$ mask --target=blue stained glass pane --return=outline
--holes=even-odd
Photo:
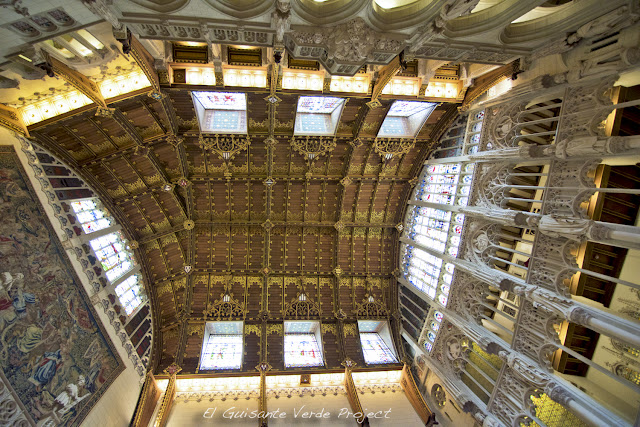
[[[376,333],[361,333],[360,338],[364,357],[366,364],[380,364],[397,362],[397,359],[380,336]]]
[[[433,344],[429,342],[425,342],[424,345],[425,349],[429,352],[432,350]]]
[[[435,311],[434,314],[434,318],[439,322],[441,322],[443,319],[443,314],[441,312],[437,311]]]
[[[428,339],[432,342],[434,342],[436,337],[436,334],[434,332],[430,331],[427,334]]]

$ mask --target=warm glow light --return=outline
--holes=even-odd
[[[308,72],[285,70],[283,76],[282,85],[283,89],[307,90],[316,91],[321,91],[323,87],[324,77],[324,72]]]
[[[103,97],[106,99],[121,95],[150,86],[149,82],[145,75],[140,71],[136,70],[128,74],[109,79],[104,80],[98,84]]]
[[[356,372],[352,373],[353,380],[357,387],[359,385],[380,384],[388,384],[399,383],[402,375],[402,370],[391,370],[389,371],[382,371],[360,372]]]
[[[265,88],[267,83],[267,73],[266,69],[244,68],[223,68],[224,85],[227,86],[254,87]]]
[[[19,109],[26,125],[30,125],[93,103],[88,97],[78,91],[71,91],[66,93],[57,95],[26,106]],[[150,86],[149,81],[141,71],[137,70],[128,74],[105,80],[98,84],[102,96],[107,99]]]
[[[451,82],[431,81],[428,85],[425,92],[425,97],[450,98],[456,98],[458,94],[458,82]]]
[[[254,376],[250,377],[237,377],[215,378],[192,378],[176,379],[176,388],[177,392],[219,391],[252,390],[259,388],[260,380],[260,376]],[[164,380],[158,380],[158,385],[160,386],[159,382]]]
[[[381,94],[392,95],[396,95],[417,96],[419,92],[420,84],[420,78],[402,77],[396,77],[391,80],[384,88]]]
[[[343,92],[364,93],[368,93],[370,82],[370,74],[363,74],[352,77],[333,76],[331,80],[330,90],[334,92]]]

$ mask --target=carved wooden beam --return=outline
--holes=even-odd
[[[0,125],[8,129],[16,132],[28,137],[30,136],[27,128],[23,120],[21,115],[16,108],[11,107],[0,103]]]
[[[504,80],[511,77],[520,71],[520,61],[519,59],[511,63],[476,78],[472,87],[467,90],[463,103],[461,107],[463,111],[468,109],[471,104],[479,97],[495,85]]]
[[[107,110],[107,104],[99,89],[98,85],[93,81],[79,72],[72,69],[62,62],[42,51],[47,63],[51,65],[53,72],[90,99],[99,107]]]
[[[434,416],[433,412],[428,407],[416,385],[413,377],[407,364],[405,364],[402,372],[401,385],[409,401],[418,415],[425,424],[433,418]]]
[[[260,373],[259,403],[259,414],[267,414],[267,399],[266,378],[266,374],[272,367],[265,361],[260,362],[256,368]],[[259,427],[266,427],[267,423],[266,415],[263,417],[259,417]]]
[[[176,374],[181,371],[180,367],[174,363],[163,371],[169,375],[169,381],[158,413],[156,419],[156,427],[162,427],[166,426],[169,416],[176,394]]]
[[[385,87],[389,82],[397,73],[401,68],[400,57],[396,56],[391,62],[383,67],[378,73],[378,77],[374,85],[372,92],[371,103],[370,105],[374,106],[377,99],[380,95]]]
[[[154,58],[147,51],[141,43],[136,37],[132,36],[131,39],[131,50],[130,52],[135,61],[150,82],[154,92],[161,96],[159,79],[154,66]]]
[[[362,425],[365,417],[359,398],[357,390],[351,372],[356,363],[351,360],[352,359],[347,358],[342,364],[345,368],[345,378],[344,385],[347,396],[351,409],[354,414],[354,416],[359,415],[356,419],[358,425]]]
[[[143,140],[135,127],[123,113],[117,107],[115,109],[104,114],[113,119],[134,142],[138,145],[143,145]]]
[[[145,380],[134,415],[132,425],[134,427],[147,427],[152,417],[161,394],[161,391],[151,371],[149,371],[146,376]]]

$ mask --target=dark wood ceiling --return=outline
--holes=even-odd
[[[95,108],[29,128],[36,141],[68,163],[97,191],[135,245],[154,311],[156,372],[178,359],[185,373],[196,372],[201,347],[204,312],[228,289],[246,311],[245,325],[257,325],[245,331],[245,370],[253,370],[264,352],[274,369],[282,369],[282,333],[278,326],[286,316],[282,313],[302,289],[319,308],[327,367],[337,369],[345,356],[361,361],[358,339],[350,333],[362,304],[370,294],[392,315],[396,306],[396,283],[392,275],[397,266],[398,230],[410,190],[435,138],[456,115],[456,105],[439,105],[422,129],[413,148],[385,162],[373,148],[373,141],[392,100],[381,98],[382,107],[368,110],[365,98],[350,98],[339,122],[335,149],[310,164],[290,146],[298,94],[278,93],[281,102],[271,107],[265,99],[269,92],[259,91],[248,93],[248,123],[251,145],[226,164],[220,156],[198,145],[198,128],[190,92],[185,88],[166,88],[164,101],[140,94],[109,105],[117,110],[112,116],[95,116]],[[268,144],[270,107],[275,109],[274,135],[277,141],[270,154]],[[174,132],[184,141],[173,146],[166,136]],[[265,182],[270,170],[275,183],[270,193]],[[263,331],[261,319],[268,317],[269,326]],[[354,135],[360,136],[359,144],[354,144]]]

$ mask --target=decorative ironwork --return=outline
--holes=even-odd
[[[375,138],[373,145],[374,150],[385,160],[390,160],[395,155],[407,154],[415,145],[415,139],[384,138]]]
[[[249,136],[221,135],[216,134],[210,137],[205,137],[201,134],[198,140],[199,144],[203,149],[212,151],[218,154],[226,161],[231,160],[238,153],[248,148],[251,142]]]
[[[295,137],[295,136],[291,138],[291,144],[296,151],[305,157],[308,162],[313,162],[316,158],[324,155],[332,151],[336,145],[336,137],[311,136]]]

